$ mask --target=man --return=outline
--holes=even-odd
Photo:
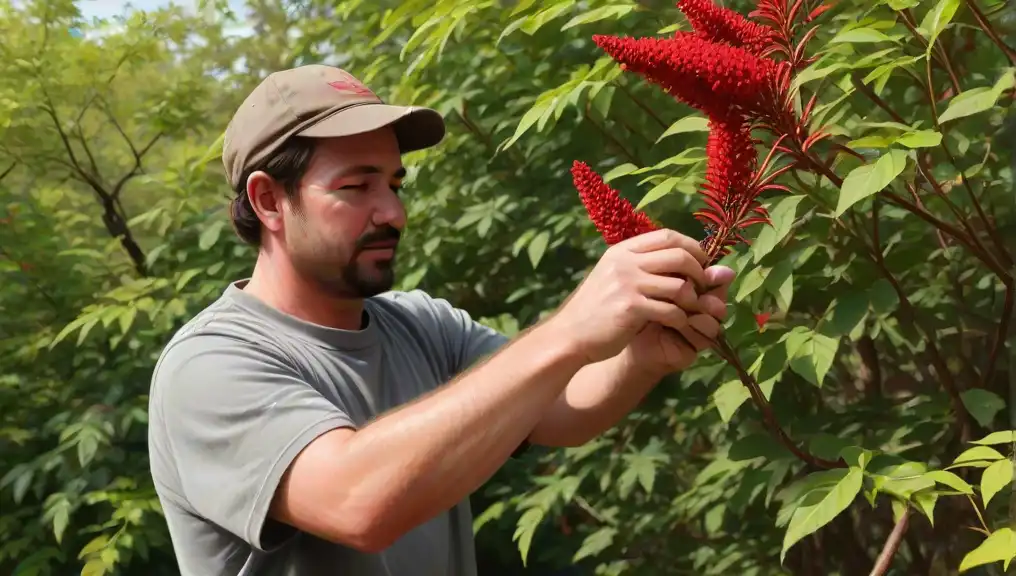
[[[339,69],[314,65],[271,74],[245,101],[228,126],[222,159],[235,194],[231,214],[238,235],[260,248],[252,277],[229,285],[220,298],[181,329],[166,347],[153,374],[150,409],[150,464],[183,576],[285,575],[290,576],[458,576],[476,574],[468,498],[526,441],[549,446],[579,445],[609,428],[634,407],[663,375],[686,368],[719,332],[732,270],[716,267],[703,271],[704,256],[696,241],[672,231],[653,232],[611,247],[569,299],[550,317],[511,341],[472,320],[467,313],[420,291],[391,293],[395,250],[406,216],[397,188],[404,173],[400,154],[438,144],[445,132],[442,118],[433,110],[386,105],[353,77]],[[694,285],[713,288],[700,296]]]

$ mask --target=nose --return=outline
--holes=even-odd
[[[405,209],[402,201],[398,194],[386,187],[384,191],[377,196],[378,202],[373,213],[373,224],[378,227],[387,225],[395,228],[401,230],[405,227],[407,218]]]

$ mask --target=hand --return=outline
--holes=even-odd
[[[705,284],[710,290],[697,298],[697,311],[689,313],[686,325],[682,327],[665,326],[657,323],[649,323],[640,331],[622,353],[626,365],[648,374],[655,379],[667,374],[686,369],[693,363],[701,351],[712,346],[727,315],[726,305],[729,288],[735,276],[734,270],[721,266],[714,266],[704,270]]]
[[[587,362],[594,363],[618,355],[639,334],[652,324],[683,330],[688,328],[689,314],[699,315],[701,303],[694,286],[709,286],[707,277],[702,267],[708,258],[697,241],[672,230],[663,229],[640,235],[614,245],[606,251],[588,276],[548,322],[574,345]],[[716,300],[715,295],[704,302]]]

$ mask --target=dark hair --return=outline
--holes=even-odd
[[[259,246],[261,239],[261,222],[250,203],[247,193],[247,182],[251,174],[262,170],[283,186],[290,199],[295,199],[302,179],[309,165],[315,149],[315,142],[312,138],[294,137],[289,139],[271,156],[246,170],[236,185],[235,194],[230,207],[230,216],[234,230],[240,239],[250,245]]]

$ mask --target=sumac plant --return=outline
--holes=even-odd
[[[607,182],[641,173],[655,185],[642,207],[667,196],[692,207],[709,257],[737,269],[732,316],[710,357],[682,376],[682,392],[664,402],[667,419],[638,450],[638,422],[555,461],[539,490],[515,501],[523,513],[516,535],[527,548],[535,526],[560,503],[578,501],[578,512],[561,503],[565,525],[589,527],[576,559],[600,555],[599,573],[694,573],[897,574],[1000,573],[1016,555],[1012,490],[1015,428],[1016,375],[1010,342],[1014,295],[1014,124],[1012,117],[1015,53],[998,27],[1011,25],[1012,8],[963,0],[814,3],[806,0],[761,0],[744,14],[706,0],[679,0],[686,23],[652,38],[599,33],[591,39],[629,77],[705,119],[704,175],[672,157],[648,168],[626,163],[602,176],[584,161],[575,160],[570,174],[589,217],[608,245],[657,228],[658,222]],[[667,179],[692,179],[697,195],[658,192]],[[598,449],[611,451],[606,473],[587,464]],[[693,404],[704,388],[716,413]],[[626,507],[639,508],[644,517],[620,519]],[[640,505],[631,502],[638,484],[647,493]],[[601,494],[583,484],[598,473]],[[748,398],[758,410],[737,412]],[[617,494],[607,495],[617,470]],[[706,418],[719,412],[718,426]]]

